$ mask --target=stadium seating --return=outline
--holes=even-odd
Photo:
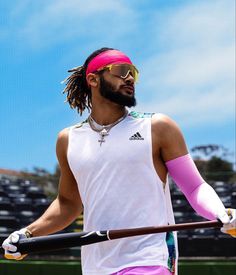
[[[0,198],[0,210],[6,210],[13,211],[13,205],[11,201],[6,194],[5,196],[1,197]]]
[[[33,203],[32,199],[24,197],[17,197],[13,199],[13,203],[15,207],[18,211],[28,210],[32,210],[33,208]]]
[[[41,197],[37,198],[36,199],[35,197],[33,207],[35,213],[36,211],[37,215],[39,215],[43,214],[43,212],[47,209],[51,202],[51,200],[47,198]]]
[[[13,231],[29,224],[37,218],[47,209],[51,202],[51,199],[47,198],[42,188],[33,182],[20,179],[12,180],[6,177],[0,179],[0,243]],[[220,229],[200,229],[189,231],[185,230],[178,232],[179,254],[184,257],[195,256],[193,257],[218,256],[230,256],[228,257],[236,256],[236,241],[229,236],[221,232]],[[176,223],[195,222],[205,220],[194,211],[182,193],[174,183],[170,179],[170,187],[173,206]],[[211,184],[220,197],[226,207],[236,207],[236,183],[231,184],[227,184],[223,182],[215,182]],[[83,219],[81,215],[76,221],[58,233],[73,232],[77,232],[82,230],[83,226]],[[74,248],[61,251],[50,252],[50,255],[79,255],[80,250]],[[46,253],[39,255],[48,255]]]
[[[14,231],[26,226],[42,215],[43,213],[48,207],[51,204],[52,200],[47,197],[43,189],[35,183],[28,180],[17,179],[15,180],[5,177],[0,178],[0,244],[8,235]],[[57,233],[64,233],[68,232],[81,230],[82,227],[75,222],[69,226],[65,229]],[[70,255],[70,250],[69,249],[56,252],[50,252],[50,255],[59,255],[61,254],[66,255]],[[39,255],[47,255],[47,253],[42,253]]]
[[[41,188],[37,186],[28,186],[30,187],[26,188],[26,197],[29,198],[33,199],[46,198],[46,196],[42,188]]]
[[[188,257],[191,256],[204,257],[208,256],[213,257],[213,256],[228,257],[236,257],[236,240],[232,239],[232,237],[221,232],[220,229],[199,229],[201,230],[187,231],[182,231],[178,232],[178,236],[179,250],[180,256]],[[181,193],[181,192],[172,180],[170,180],[170,186],[172,201],[176,223],[189,222],[195,222],[202,221],[205,220],[194,211]],[[231,184],[222,182],[213,182],[212,186],[219,196],[226,207],[232,207],[236,208],[236,183]]]

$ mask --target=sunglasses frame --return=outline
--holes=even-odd
[[[115,66],[127,65],[131,67],[133,67],[133,68],[135,72],[135,74],[131,76],[134,78],[135,82],[139,81],[138,80],[139,71],[138,70],[135,66],[136,65],[130,64],[110,64],[108,65],[107,65],[103,67],[98,69],[97,72],[102,72],[100,71],[106,70],[108,69],[111,74],[115,76],[119,77],[123,79],[126,79],[131,72],[131,70],[128,70],[126,75],[124,76],[119,75],[115,74],[112,74],[111,71],[112,67]]]

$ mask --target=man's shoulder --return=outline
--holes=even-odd
[[[153,125],[155,125],[159,127],[167,127],[167,128],[176,126],[176,122],[171,118],[169,116],[162,113],[155,113],[152,117],[152,121]]]
[[[152,129],[154,134],[155,134],[160,138],[164,140],[172,139],[178,136],[182,135],[182,134],[181,130],[178,125],[173,119],[166,115],[161,113],[157,113],[159,114],[155,114],[152,118]]]
[[[68,135],[70,128],[71,127],[67,127],[65,128],[60,131],[59,130],[58,137],[59,142],[60,141],[68,139]]]
[[[135,119],[142,119],[149,118],[151,119],[152,127],[152,128],[156,129],[155,128],[160,131],[173,129],[178,128],[178,126],[174,120],[167,115],[162,113],[146,112],[131,111],[129,114],[129,116]]]

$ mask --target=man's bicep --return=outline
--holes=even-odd
[[[173,120],[168,117],[164,115],[160,115],[156,118],[157,122],[157,126],[155,126],[159,128],[159,134],[161,142],[160,143],[160,148],[161,156],[164,162],[177,158],[184,155],[188,154],[188,151],[186,143],[183,135],[179,127]]]
[[[70,203],[75,205],[76,208],[82,209],[82,204],[80,196],[78,189],[77,183],[73,174],[69,166],[67,158],[68,136],[68,130],[66,129],[59,133],[59,134],[56,147],[56,151],[59,164],[60,172],[60,179],[59,183],[58,196],[60,200],[66,201]]]

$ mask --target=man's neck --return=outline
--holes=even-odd
[[[126,114],[127,110],[125,107],[115,104],[109,104],[111,105],[96,106],[92,107],[91,115],[92,117],[95,121],[96,122],[101,125],[108,125],[113,123]]]

